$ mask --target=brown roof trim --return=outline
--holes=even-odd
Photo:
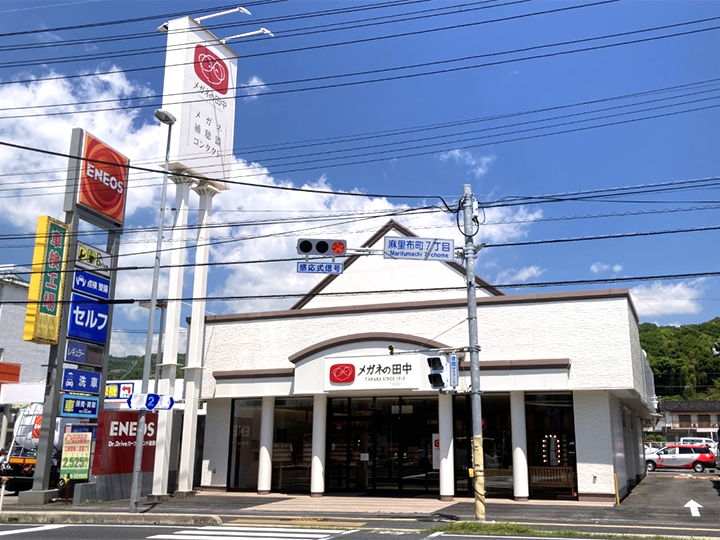
[[[302,317],[321,316],[326,315],[331,316],[338,315],[377,312],[436,309],[446,309],[466,306],[467,302],[463,299],[452,299],[450,300],[431,300],[415,302],[404,302],[318,308],[295,309],[276,311],[206,316],[205,320],[207,324]],[[477,305],[481,307],[495,305],[504,305],[528,303],[574,301],[616,298],[624,298],[628,301],[636,321],[638,321],[637,313],[631,301],[628,288],[588,291],[560,292],[548,293],[537,293],[521,295],[508,295],[489,297],[477,297]]]
[[[405,236],[410,237],[418,237],[418,235],[394,220],[391,219],[371,236],[361,247],[369,247],[375,243],[392,230],[398,231]],[[339,275],[330,275],[322,280],[289,309],[296,310],[300,309],[306,305],[333,281],[339,277]],[[487,282],[476,276],[476,285],[497,296],[504,295],[504,293]],[[461,275],[465,275],[465,267],[455,262],[445,262]],[[344,267],[346,269],[359,259],[360,255],[353,255],[345,259]]]
[[[548,359],[516,360],[479,360],[479,371],[514,370],[556,369],[570,369],[571,365],[570,359],[565,358],[563,359]],[[470,365],[469,361],[461,361],[460,370],[470,370]]]
[[[252,370],[215,371],[214,371],[212,376],[216,379],[238,379],[251,378],[255,379],[260,378],[269,378],[292,377],[294,373],[294,368],[281,368],[280,369]]]
[[[347,344],[371,341],[387,341],[389,346],[394,343],[406,343],[430,349],[445,349],[450,347],[446,344],[412,335],[407,334],[374,332],[376,333],[365,333],[353,334],[327,340],[312,345],[292,355],[288,358],[290,362],[296,363],[316,353],[326,349]]]

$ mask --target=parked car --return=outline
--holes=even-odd
[[[714,468],[716,465],[716,457],[707,446],[703,446],[682,444],[671,444],[659,450],[654,454],[646,455],[646,463],[648,472],[657,469],[674,468],[687,469],[692,469],[696,472],[702,472],[707,468]]]
[[[710,438],[696,437],[684,437],[679,440],[680,444],[698,445],[707,446],[717,457],[718,451],[718,443]]]
[[[648,455],[654,453],[663,448],[667,444],[663,442],[646,440],[644,443],[645,455]]]

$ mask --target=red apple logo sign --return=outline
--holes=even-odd
[[[198,78],[220,94],[225,95],[228,89],[229,71],[227,66],[224,61],[206,47],[198,44],[195,48],[194,55],[194,69]]]
[[[355,366],[352,364],[335,364],[330,367],[329,374],[330,382],[333,383],[343,384],[352,383],[355,379]]]

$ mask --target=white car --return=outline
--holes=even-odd
[[[710,438],[696,437],[684,437],[680,439],[679,444],[700,445],[707,446],[714,455],[718,456],[718,443]]]

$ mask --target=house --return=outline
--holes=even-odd
[[[0,385],[0,404],[3,408],[2,418],[0,426],[0,448],[4,448],[8,442],[7,437],[11,413],[11,405],[43,400],[50,346],[23,341],[23,332],[29,287],[29,283],[21,277],[23,269],[5,265],[0,267],[0,362],[19,365],[20,369],[19,381]]]
[[[663,401],[660,408],[664,416],[662,426],[658,426],[667,441],[678,441],[683,437],[696,436],[718,440],[718,429],[720,425],[720,401],[714,400],[707,401]]]
[[[455,262],[396,260],[354,254],[346,259],[344,274],[328,276],[289,310],[207,316],[204,336],[205,354],[201,398],[207,404],[201,486],[231,491],[304,492],[314,496],[343,491],[377,494],[434,494],[444,500],[471,494],[471,421],[469,364],[465,356],[468,344],[468,317],[464,268]],[[476,277],[484,461],[487,495],[518,499],[556,497],[609,502],[625,496],[645,475],[642,420],[653,413],[654,378],[639,343],[637,315],[627,289],[508,295]],[[459,358],[459,385],[440,391],[430,386],[428,360],[455,351]],[[386,235],[411,241],[417,235],[391,220],[362,246],[382,251]]]

